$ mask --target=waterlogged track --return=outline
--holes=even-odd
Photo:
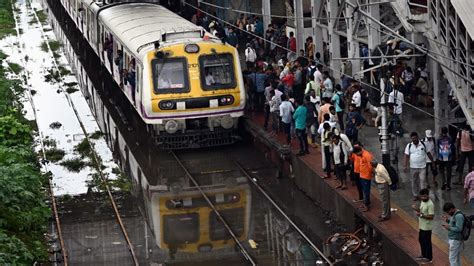
[[[58,204],[54,195],[56,190],[54,173],[51,169],[44,142],[45,142],[44,129],[40,123],[42,118],[38,111],[41,111],[45,106],[40,104],[35,105],[35,103],[32,91],[42,93],[42,90],[54,90],[48,86],[42,88],[36,87],[41,85],[34,80],[42,69],[37,67],[32,69],[33,65],[41,59],[43,64],[48,60],[59,76],[58,80],[66,80],[62,75],[63,71],[57,61],[56,54],[52,49],[50,45],[51,40],[45,33],[42,22],[37,13],[37,3],[33,3],[36,8],[32,8],[32,3],[27,2],[20,2],[14,5],[15,20],[18,44],[16,53],[11,56],[12,60],[16,60],[23,66],[22,77],[23,86],[27,89],[27,100],[31,106],[32,115],[37,123],[39,134],[38,140],[42,156],[43,167],[43,171],[47,173],[52,173],[54,179],[50,181],[50,189],[52,208],[54,213],[55,225],[51,232],[51,241],[55,241],[56,236],[59,243],[60,249],[53,248],[53,252],[54,256],[52,260],[58,262],[68,265],[68,260],[67,245],[64,244],[64,237],[62,233],[60,217],[58,213]],[[84,137],[89,146],[92,166],[99,175],[106,190],[115,213],[116,219],[128,247],[132,263],[138,266],[138,261],[135,256],[134,251],[122,222],[120,213],[117,207],[107,180],[108,174],[105,174],[98,154],[103,154],[103,151],[99,152],[93,141],[89,139],[91,127],[89,121],[85,125],[76,105],[77,98],[73,97],[63,87],[58,89],[58,93],[62,93],[67,102],[67,108],[61,111],[63,118],[65,113],[69,113],[70,117],[75,118]],[[37,49],[42,45],[43,53],[32,53],[30,47],[35,45]],[[30,41],[26,44],[26,36],[34,34],[41,36]],[[56,252],[61,252],[62,258],[56,256]],[[39,59],[46,54],[48,58]],[[50,99],[50,105],[53,99]]]

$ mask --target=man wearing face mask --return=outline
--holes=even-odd
[[[416,214],[419,218],[419,241],[422,255],[415,259],[421,262],[431,262],[433,257],[432,254],[432,245],[431,238],[433,226],[434,212],[434,205],[429,196],[429,190],[425,188],[419,191],[419,195],[421,200],[420,206],[412,205],[412,209],[415,210]]]

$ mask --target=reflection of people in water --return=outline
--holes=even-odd
[[[205,73],[205,77],[206,85],[211,86],[209,85],[214,85],[215,83],[214,77],[212,75],[209,71],[210,70],[206,70]]]

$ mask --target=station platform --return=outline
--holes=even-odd
[[[370,212],[361,212],[357,204],[352,201],[358,197],[357,189],[348,182],[348,189],[344,190],[335,189],[339,182],[332,178],[325,179],[321,178],[324,174],[322,169],[321,156],[321,151],[319,147],[315,148],[310,146],[310,153],[303,156],[295,156],[299,151],[299,144],[297,139],[293,139],[290,148],[286,144],[285,136],[281,133],[273,134],[263,129],[264,120],[263,113],[255,113],[247,114],[244,124],[248,132],[253,135],[255,145],[268,154],[267,157],[279,166],[284,165],[283,160],[287,160],[289,166],[282,168],[289,170],[286,174],[294,179],[296,186],[318,205],[324,209],[334,212],[339,222],[350,228],[355,229],[358,219],[360,219],[383,238],[382,259],[389,265],[420,265],[414,258],[421,255],[418,239],[418,220],[406,208],[414,203],[419,204],[419,202],[412,202],[411,197],[399,190],[409,190],[408,186],[391,193],[391,208],[396,209],[388,221],[378,222],[378,217],[381,213],[382,208],[379,193],[374,185],[371,190],[372,201]],[[449,265],[447,241],[437,235],[437,231],[433,230],[432,240],[433,246],[433,262],[423,265]],[[380,150],[380,145],[367,145],[362,137],[361,140],[369,151],[373,151],[374,155]],[[473,265],[472,261],[464,256],[462,265]],[[396,203],[402,201],[408,206],[401,206]],[[442,215],[436,212],[438,218]]]

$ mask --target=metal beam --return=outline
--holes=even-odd
[[[328,26],[329,48],[330,57],[329,60],[331,63],[331,68],[339,70],[341,67],[341,63],[338,61],[332,61],[331,58],[333,57],[337,58],[340,57],[340,39],[339,35],[335,34],[335,29],[336,21],[333,19],[331,19]],[[338,1],[330,0],[325,0],[329,11],[329,17],[334,17],[339,17],[342,12],[342,5],[340,6],[338,5]],[[341,72],[337,71],[333,71],[333,75],[337,83],[340,83]],[[340,14],[338,15],[336,16],[336,14]]]
[[[303,10],[303,1],[301,0],[294,0],[294,6],[293,4],[294,9],[295,19],[295,30],[296,34],[295,35],[297,47],[297,50],[296,52],[299,56],[299,50],[303,49],[304,51],[304,43],[305,45],[304,38],[304,31]]]
[[[311,4],[312,26],[312,34],[313,42],[315,46],[315,53],[318,52],[322,55],[324,54],[323,51],[323,33],[322,29],[323,27],[318,23],[317,18],[318,16],[319,18],[321,12],[323,8],[322,5],[324,4],[323,1],[319,0],[311,0]]]

